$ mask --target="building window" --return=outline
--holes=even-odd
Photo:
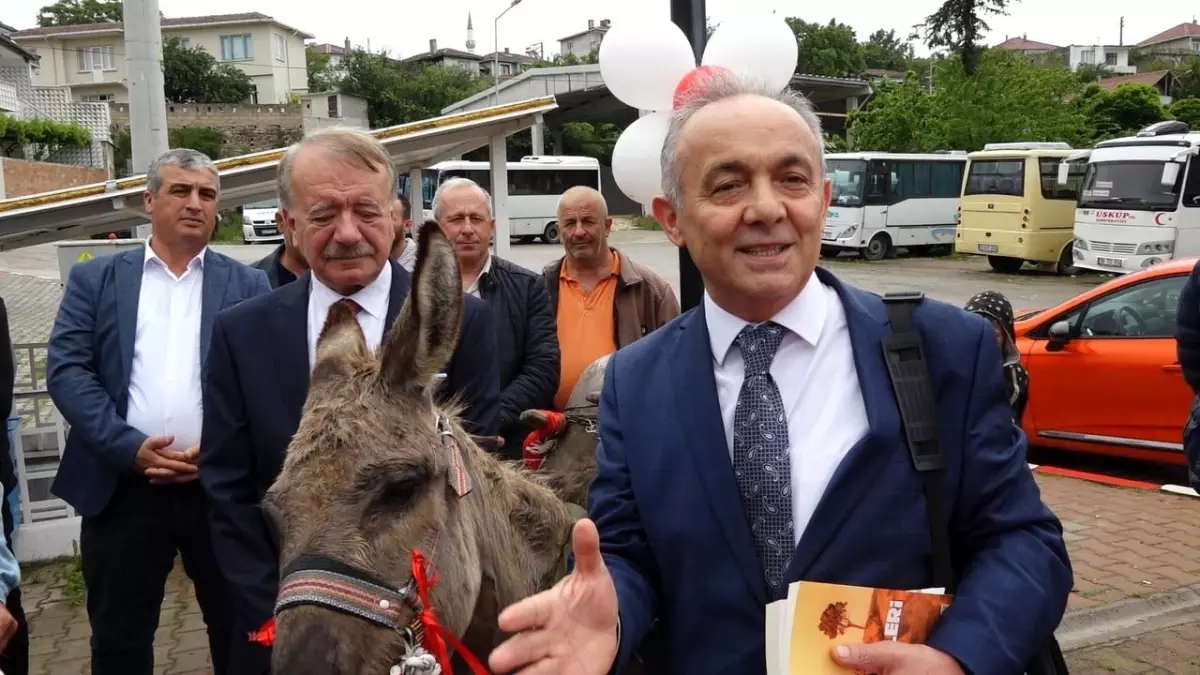
[[[258,90],[257,85],[250,85],[250,92],[246,100],[246,104],[259,104],[258,94]]]
[[[281,62],[286,60],[286,45],[284,37],[278,34],[273,34],[274,59]]]
[[[1105,64],[1108,66],[1117,66],[1118,62],[1118,55],[1113,52],[1107,52],[1105,55]]]
[[[253,53],[252,36],[248,34],[242,34],[240,35],[229,35],[220,37],[221,56],[221,60],[226,61],[249,60],[253,59]]]
[[[1081,63],[1089,65],[1095,65],[1095,52],[1091,50],[1081,52]]]
[[[79,48],[77,52],[79,72],[87,72],[96,70],[115,71],[114,48],[110,45]]]
[[[190,38],[186,37],[179,37],[178,40],[179,47],[184,50],[188,50],[191,49],[191,43]]]
[[[1200,52],[1200,38],[1192,38],[1191,43],[1192,50],[1195,51]]]
[[[92,95],[85,95],[80,98],[84,102],[110,102],[114,100],[114,94],[94,94]]]
[[[338,102],[338,99],[337,95],[332,95],[327,97],[328,117],[334,119],[340,118]]]

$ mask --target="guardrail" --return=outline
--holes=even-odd
[[[19,343],[13,345],[16,364],[13,417],[19,419],[19,427],[11,434],[18,479],[20,508],[14,511],[14,521],[20,526],[28,526],[71,518],[77,514],[67,503],[51,494],[50,490],[60,462],[68,428],[52,402],[45,384],[48,343]]]

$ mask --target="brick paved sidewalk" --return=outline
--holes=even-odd
[[[1075,571],[1075,589],[1069,601],[1069,611],[1077,611],[1186,586],[1200,582],[1200,499],[1114,487],[1050,475],[1036,476],[1046,501],[1062,519]],[[57,564],[30,571],[23,586],[31,627],[32,675],[87,675],[89,625],[80,598],[81,584],[76,570],[69,564]],[[1137,675],[1143,673],[1200,673],[1200,616],[1196,623],[1111,644],[1087,648],[1070,654],[1073,675]],[[188,581],[177,567],[169,583],[156,642],[157,675],[202,675],[209,672],[206,633]]]

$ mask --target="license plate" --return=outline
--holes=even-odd
[[[1118,259],[1102,257],[1097,257],[1097,264],[1101,266],[1119,268],[1123,266],[1122,260]]]
[[[277,234],[277,230],[273,228],[261,229],[261,236],[272,236]]]
[[[986,253],[993,253],[998,252],[998,245],[990,244],[979,244],[978,247],[979,251]]]

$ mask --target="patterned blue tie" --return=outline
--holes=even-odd
[[[734,418],[733,465],[742,500],[768,584],[772,590],[780,589],[785,571],[791,562],[794,549],[788,426],[779,389],[769,369],[785,332],[779,324],[769,322],[756,326],[746,326],[736,338],[745,362],[745,378],[738,397]]]

